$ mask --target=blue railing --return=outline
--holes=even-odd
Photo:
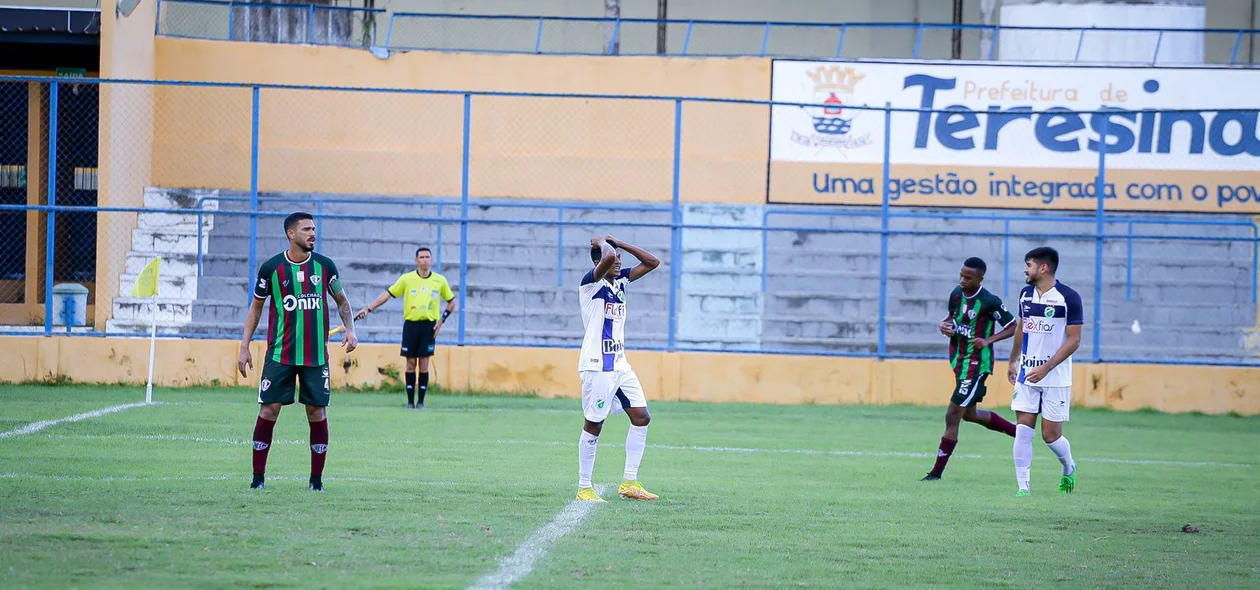
[[[1194,35],[1203,37],[1214,49],[1204,60],[1221,65],[1252,65],[1255,57],[1243,52],[1260,32],[1250,28],[1055,27],[936,23],[747,21],[702,19],[665,19],[391,12],[383,44],[377,42],[376,19],[385,9],[251,3],[216,0],[159,0],[157,34],[166,36],[249,41],[276,41],[272,38],[252,39],[241,8],[307,12],[308,33],[304,39],[292,38],[278,41],[320,44],[378,46],[391,50],[469,51],[499,53],[595,55],[740,56],[808,58],[894,58],[937,59],[953,57],[939,35],[945,33],[968,36],[965,59],[994,60],[1003,42],[1018,43],[1020,35],[1047,34],[1067,37],[1062,47],[1074,46],[1075,51],[1054,56],[1054,61],[1095,63],[1082,53],[1088,40],[1102,35],[1125,35],[1149,37],[1150,58],[1136,61],[1153,64],[1178,62],[1161,59],[1167,36]],[[316,12],[336,11],[356,16],[355,31],[348,39],[316,38],[314,26]],[[854,33],[880,34],[903,33],[905,48],[890,52],[885,48],[855,47]],[[666,31],[666,47],[658,47],[658,30]],[[972,50],[972,36],[990,40]]]
[[[257,267],[258,220],[282,217],[287,213],[268,210],[264,203],[304,203],[318,214],[320,220],[400,221],[436,225],[439,265],[445,261],[443,226],[460,226],[457,284],[462,290],[478,286],[469,282],[469,227],[514,225],[555,229],[557,252],[555,274],[557,285],[572,284],[574,268],[566,266],[563,247],[572,228],[596,226],[663,230],[669,232],[667,307],[668,326],[661,350],[714,350],[710,347],[689,345],[679,339],[684,289],[683,239],[686,232],[700,230],[728,232],[760,239],[762,260],[759,270],[747,273],[761,282],[760,294],[770,293],[767,276],[771,236],[793,232],[825,235],[878,236],[878,288],[872,286],[870,296],[879,298],[879,311],[869,318],[878,323],[879,333],[869,353],[847,352],[815,348],[797,350],[758,344],[756,352],[897,357],[940,356],[940,353],[919,353],[890,349],[886,329],[889,322],[889,284],[903,273],[890,266],[891,239],[921,236],[953,236],[1001,239],[1002,276],[1018,275],[1018,268],[1011,268],[1013,243],[1019,238],[1047,238],[1094,242],[1094,291],[1086,300],[1091,302],[1114,301],[1119,295],[1104,293],[1103,266],[1115,266],[1118,258],[1105,256],[1103,244],[1122,240],[1126,243],[1124,297],[1133,300],[1134,241],[1159,240],[1166,244],[1201,243],[1239,244],[1247,246],[1250,291],[1248,304],[1254,311],[1257,293],[1257,250],[1260,240],[1255,224],[1235,217],[1216,218],[1202,217],[1143,216],[1106,210],[1107,199],[1096,199],[1095,211],[1074,217],[1060,213],[1024,216],[980,210],[973,212],[913,210],[894,206],[889,191],[884,191],[878,207],[856,208],[805,206],[767,206],[756,211],[761,217],[747,224],[685,222],[684,212],[691,204],[683,200],[682,173],[688,165],[683,156],[685,103],[713,102],[769,106],[771,102],[671,97],[621,97],[627,100],[673,103],[672,147],[668,159],[670,169],[669,204],[539,203],[477,197],[471,187],[472,178],[483,168],[473,168],[472,126],[478,115],[473,108],[473,98],[514,96],[547,97],[569,100],[579,96],[562,94],[364,89],[311,89],[322,91],[359,92],[367,96],[383,94],[436,94],[462,97],[462,119],[459,131],[459,195],[436,195],[405,202],[436,205],[436,215],[379,215],[331,213],[326,210],[331,204],[386,205],[398,203],[399,199],[379,198],[351,199],[332,196],[272,197],[261,194],[266,174],[284,164],[272,161],[264,171],[262,164],[262,94],[275,89],[293,90],[302,88],[281,85],[95,80],[74,80],[75,84],[97,84],[237,88],[249,91],[249,161],[240,160],[241,170],[249,166],[249,195],[204,197],[189,208],[168,210],[134,207],[77,207],[58,204],[55,186],[65,186],[67,178],[58,178],[53,163],[61,150],[57,138],[62,126],[56,106],[65,82],[54,78],[9,77],[0,80],[41,82],[50,88],[48,206],[0,205],[0,212],[33,211],[45,214],[46,228],[44,293],[45,301],[53,301],[54,259],[58,250],[56,224],[70,214],[99,213],[176,213],[198,219],[197,276],[204,263],[204,219],[206,215],[248,217],[249,269]],[[1104,328],[1102,305],[1095,305],[1091,326],[1094,340],[1089,350],[1093,360],[1165,362],[1177,360],[1177,349],[1142,358],[1104,354],[1099,338]],[[523,210],[554,210],[557,217],[501,218],[490,219],[473,214],[471,208],[484,206]],[[610,216],[606,219],[570,219],[565,213],[577,210],[659,214],[660,220]],[[1094,224],[1092,231],[1058,231],[1043,227],[1033,231],[1015,231],[1012,225],[1025,222]],[[808,222],[844,217],[878,221],[878,227],[832,227]],[[893,112],[920,113],[920,109],[853,107],[883,114],[885,138],[891,136]],[[482,342],[466,334],[466,305],[460,305],[459,328],[450,343],[468,345]],[[1105,150],[1098,157],[1096,194],[1103,194],[1108,173]],[[899,220],[938,220],[939,226],[926,229],[898,228]],[[1237,357],[1224,363],[1255,364],[1253,356],[1239,347]],[[886,187],[893,163],[886,143],[882,165]],[[241,210],[206,209],[210,201],[242,204]],[[1192,228],[1193,233],[1146,231],[1152,226]],[[958,224],[965,221],[988,222],[988,228],[970,230]],[[28,333],[52,334],[52,318],[46,313],[44,329]],[[543,341],[496,342],[497,345],[541,345]],[[943,274],[941,284],[952,286],[953,268]],[[1100,135],[1105,137],[1108,118],[1102,118]],[[361,187],[365,195],[374,192],[371,184]],[[589,94],[589,98],[608,99],[617,97]],[[1085,267],[1080,253],[1075,268]],[[1003,286],[1003,296],[1011,297],[1009,287]],[[1150,306],[1162,303],[1148,300],[1141,303]],[[234,97],[244,103],[244,91]],[[115,174],[127,169],[123,166],[114,167]],[[794,220],[775,223],[780,216]],[[450,140],[457,133],[452,124]],[[980,248],[973,243],[967,250]],[[971,253],[958,251],[960,257]]]
[[[928,55],[923,52],[925,35],[940,31],[992,35],[993,41],[985,53],[965,56],[974,59],[994,60],[1003,34],[1032,33],[1056,33],[1076,36],[1076,49],[1073,61],[1080,61],[1087,35],[1114,33],[1134,35],[1146,34],[1155,36],[1150,63],[1158,63],[1165,35],[1188,34],[1229,37],[1232,42],[1228,64],[1240,64],[1238,57],[1246,39],[1260,33],[1260,29],[1014,26],[942,23],[746,21],[698,19],[663,19],[428,13],[392,13],[384,47],[399,50],[475,51],[507,53],[613,55],[731,56],[839,58],[846,57],[884,57],[941,58],[949,55]],[[909,55],[871,55],[861,52],[845,54],[846,36],[855,31],[898,31],[914,34]],[[738,28],[752,32],[749,48],[714,52],[692,48],[698,31],[710,27],[729,33]],[[784,30],[795,32],[818,31],[819,37],[830,35],[834,43],[813,42],[811,50],[777,51],[772,48],[773,33]],[[440,22],[433,27],[437,37],[456,31],[459,42],[413,42],[408,38],[396,39],[395,29],[417,20],[422,28],[427,20]],[[658,52],[656,28],[684,28],[681,47]],[[561,25],[594,25],[604,30],[604,39],[583,39]],[[504,37],[487,31],[480,38],[472,27],[510,29],[517,35]],[[627,43],[626,29],[639,28],[643,34],[637,43]],[[514,25],[518,23],[529,24],[528,28]],[[560,50],[547,49],[559,44]],[[552,43],[549,34],[559,41]]]

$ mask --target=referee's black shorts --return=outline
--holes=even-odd
[[[403,331],[400,355],[406,358],[425,358],[433,356],[435,348],[435,332],[436,322],[432,320],[422,320],[420,321],[405,321]]]

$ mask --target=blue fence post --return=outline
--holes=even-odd
[[[1260,226],[1258,226],[1253,218],[1252,226],[1253,264],[1253,269],[1251,274],[1252,284],[1253,303],[1260,303]]]
[[[671,229],[670,272],[668,335],[667,351],[676,351],[678,322],[677,314],[681,276],[682,254],[681,224],[682,220],[680,188],[681,153],[683,104],[681,99],[675,99],[672,194]]]
[[[1158,56],[1161,48],[1164,31],[1160,30],[1158,34],[1151,65],[1156,65],[1158,60]]]
[[[1127,231],[1126,266],[1126,300],[1132,300],[1132,279],[1133,257],[1133,239],[1132,239],[1134,223],[1131,219],[1127,224]]]
[[[1235,42],[1232,49],[1230,58],[1229,65],[1235,65],[1236,61],[1243,39],[1244,30],[1239,30],[1237,34]]]
[[[993,38],[990,44],[989,50],[987,58],[990,62],[994,59],[995,51],[1000,39],[1001,26],[1000,25],[993,27]]]
[[[541,17],[538,19],[538,23],[534,48],[534,54],[541,54],[541,42],[543,34],[545,19]]]
[[[768,21],[767,23],[765,23],[762,41],[761,43],[759,57],[765,57],[767,48],[771,30],[771,25]]]
[[[912,57],[916,59],[919,58],[921,47],[921,43],[924,31],[924,27],[923,24],[919,24],[917,28],[913,53]]]
[[[161,8],[162,0],[157,0],[155,7],[155,35],[161,35]],[[229,8],[228,20],[229,26],[229,33],[230,35],[231,23],[231,13]]]
[[[557,207],[558,230],[557,243],[557,287],[563,287],[564,283],[564,224],[564,215],[565,211],[563,207]]]
[[[311,4],[307,6],[309,7],[308,16],[308,25],[307,44],[313,44],[314,15],[315,4]]]
[[[204,250],[203,246],[204,232],[204,202],[199,199],[197,217],[198,228],[197,229],[197,237],[198,241],[197,248],[197,266],[196,277],[201,278],[203,271],[203,260]],[[252,272],[252,268],[251,270],[246,272]]]
[[[1082,28],[1079,35],[1078,42],[1073,62],[1079,62],[1083,44],[1086,29]]]
[[[1011,273],[1009,265],[1010,259],[1010,220],[1009,218],[1004,221],[1003,248],[1003,297],[1004,301],[1009,301],[1010,296],[1009,291]]]
[[[842,24],[840,28],[840,32],[838,38],[836,49],[834,57],[839,58],[841,57],[844,40],[847,28],[847,24]]]
[[[887,289],[888,275],[889,240],[889,198],[888,189],[890,176],[892,107],[890,102],[886,102],[885,107],[883,146],[883,178],[881,204],[880,265],[878,335],[877,354],[879,358],[883,358],[886,352]]]
[[[256,271],[256,246],[258,238],[259,184],[260,87],[254,86],[252,90],[251,152],[250,173],[250,212],[249,231],[248,274]],[[247,292],[251,291],[247,287]]]
[[[763,298],[768,286],[768,225],[769,211],[763,210],[762,218],[761,253],[761,290]]]
[[[397,15],[392,13],[390,16],[385,43],[385,48],[388,49],[391,47],[392,39],[392,32],[393,34],[395,20]]]
[[[1100,128],[1098,175],[1096,181],[1096,191],[1097,205],[1096,212],[1094,310],[1092,342],[1094,362],[1099,362],[1101,358],[1101,323],[1104,291],[1103,286],[1104,275],[1103,270],[1105,203],[1105,169],[1106,155],[1108,148],[1107,139],[1109,116],[1103,116]]]
[[[48,178],[47,197],[46,234],[44,320],[45,335],[51,335],[53,322],[52,316],[55,250],[56,242],[55,236],[56,200],[58,153],[57,143],[59,118],[58,114],[59,94],[59,83],[53,80],[50,85],[48,160]]]
[[[621,23],[621,19],[617,18],[614,24],[614,28],[610,45],[608,49],[608,54],[611,55],[619,54],[618,47]]]
[[[465,93],[463,107],[464,120],[463,127],[461,166],[461,206],[459,275],[460,293],[462,301],[458,308],[458,344],[462,346],[465,342],[466,326],[466,311],[469,291],[467,283],[468,233],[469,198],[470,188],[469,184],[471,93]]]
[[[228,4],[228,40],[230,41],[234,40],[234,29],[233,25],[234,7],[234,3],[230,2]]]
[[[681,55],[685,56],[688,55],[690,40],[691,40],[694,23],[694,21],[688,21],[687,28],[685,34],[683,46]]]

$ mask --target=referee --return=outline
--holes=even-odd
[[[440,274],[431,270],[432,260],[431,250],[426,247],[419,247],[415,255],[416,270],[402,275],[385,291],[356,315],[356,319],[361,320],[392,298],[403,297],[404,321],[400,355],[406,358],[406,385],[408,408],[423,409],[428,385],[430,357],[434,354],[436,337],[444,322],[456,309],[455,297],[446,278]],[[445,309],[439,313],[439,298],[445,301]],[[417,381],[417,368],[419,369],[418,396],[416,391]]]

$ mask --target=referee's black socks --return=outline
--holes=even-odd
[[[424,402],[427,391],[429,376],[429,372],[423,372],[419,374],[417,402],[422,405]]]
[[[405,375],[406,390],[408,402],[409,405],[413,405],[415,401],[416,372],[406,372]],[[424,375],[427,383],[427,373]]]

